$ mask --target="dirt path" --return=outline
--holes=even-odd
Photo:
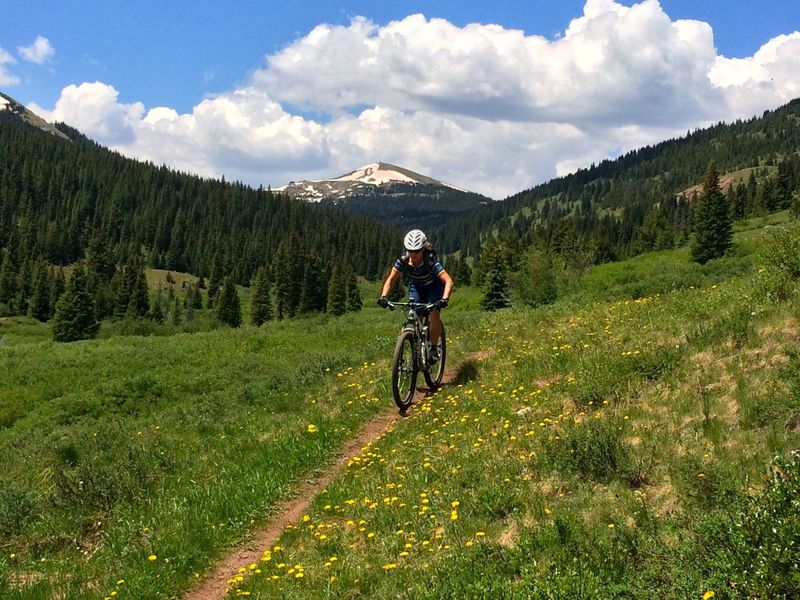
[[[347,442],[337,455],[336,461],[316,477],[300,484],[295,498],[284,501],[278,505],[276,516],[269,522],[265,528],[255,533],[253,538],[223,558],[212,573],[199,585],[185,594],[184,600],[218,600],[224,597],[228,588],[228,580],[237,575],[238,568],[253,563],[258,563],[262,556],[263,550],[274,545],[287,525],[298,522],[306,512],[313,498],[331,482],[345,472],[349,461],[360,454],[363,448],[393,428],[396,423],[404,418],[399,415],[395,407],[381,414],[363,426],[356,437]],[[449,384],[456,380],[463,370],[470,365],[474,368],[473,361],[479,361],[486,357],[488,353],[476,353],[453,367],[446,370],[443,379],[443,384]],[[417,390],[413,402],[418,403],[425,397],[427,390]]]

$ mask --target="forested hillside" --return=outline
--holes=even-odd
[[[441,185],[393,183],[389,189],[377,187],[373,190],[341,199],[327,198],[321,201],[322,205],[335,206],[357,215],[363,215],[399,228],[423,228],[427,229],[459,216],[472,214],[477,207],[494,202],[488,198],[479,194],[448,188]]]
[[[303,280],[327,282],[335,266],[368,278],[380,277],[396,249],[397,232],[372,220],[313,205],[235,183],[204,179],[127,158],[85,140],[75,131],[65,127],[73,142],[57,138],[9,117],[0,126],[0,147],[4,148],[0,174],[0,302],[10,314],[26,314],[32,303],[37,272],[45,265],[68,265],[84,259],[93,239],[113,269],[133,258],[152,267],[192,273],[199,276],[230,276],[239,284],[248,285],[258,269],[264,266],[272,282],[286,282],[286,289],[275,290],[284,295],[290,315],[300,302]]]
[[[648,250],[669,248],[684,243],[692,231],[690,195],[682,192],[700,183],[708,164],[712,161],[720,174],[731,174],[721,179],[723,188],[729,198],[734,219],[786,209],[792,201],[792,193],[800,187],[800,102],[800,98],[774,111],[768,111],[761,117],[729,124],[720,124],[651,146],[632,151],[622,156],[553,180],[441,224],[432,231],[439,247],[446,252],[460,251],[478,258],[490,232],[509,229],[523,246],[537,245],[572,252],[576,247],[587,253],[581,259],[596,263],[628,257]]]

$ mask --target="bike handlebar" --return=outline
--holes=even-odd
[[[391,311],[398,307],[421,308],[427,310],[431,310],[436,307],[436,303],[429,303],[407,302],[395,302],[389,301],[387,305]]]

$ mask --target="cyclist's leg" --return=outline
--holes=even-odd
[[[442,299],[444,292],[444,282],[437,278],[431,283],[420,290],[421,302],[428,303],[432,303]],[[440,310],[437,309],[430,312],[429,319],[431,344],[434,346],[438,345],[439,340],[441,333],[441,323]]]

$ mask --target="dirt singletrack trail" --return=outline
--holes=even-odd
[[[212,572],[196,587],[184,594],[183,600],[221,600],[225,596],[229,586],[228,580],[236,576],[240,567],[259,562],[264,549],[273,546],[287,525],[298,522],[306,512],[313,498],[334,480],[345,473],[349,461],[360,454],[365,446],[374,442],[403,419],[396,407],[392,407],[365,424],[355,437],[348,441],[337,454],[335,461],[315,477],[298,484],[296,497],[283,501],[277,505],[276,514],[263,529],[255,532],[252,538],[222,558]],[[457,380],[463,371],[474,370],[474,362],[485,358],[491,353],[479,352],[471,355],[445,371],[441,384],[448,385]],[[411,408],[427,396],[428,389],[416,390]]]

